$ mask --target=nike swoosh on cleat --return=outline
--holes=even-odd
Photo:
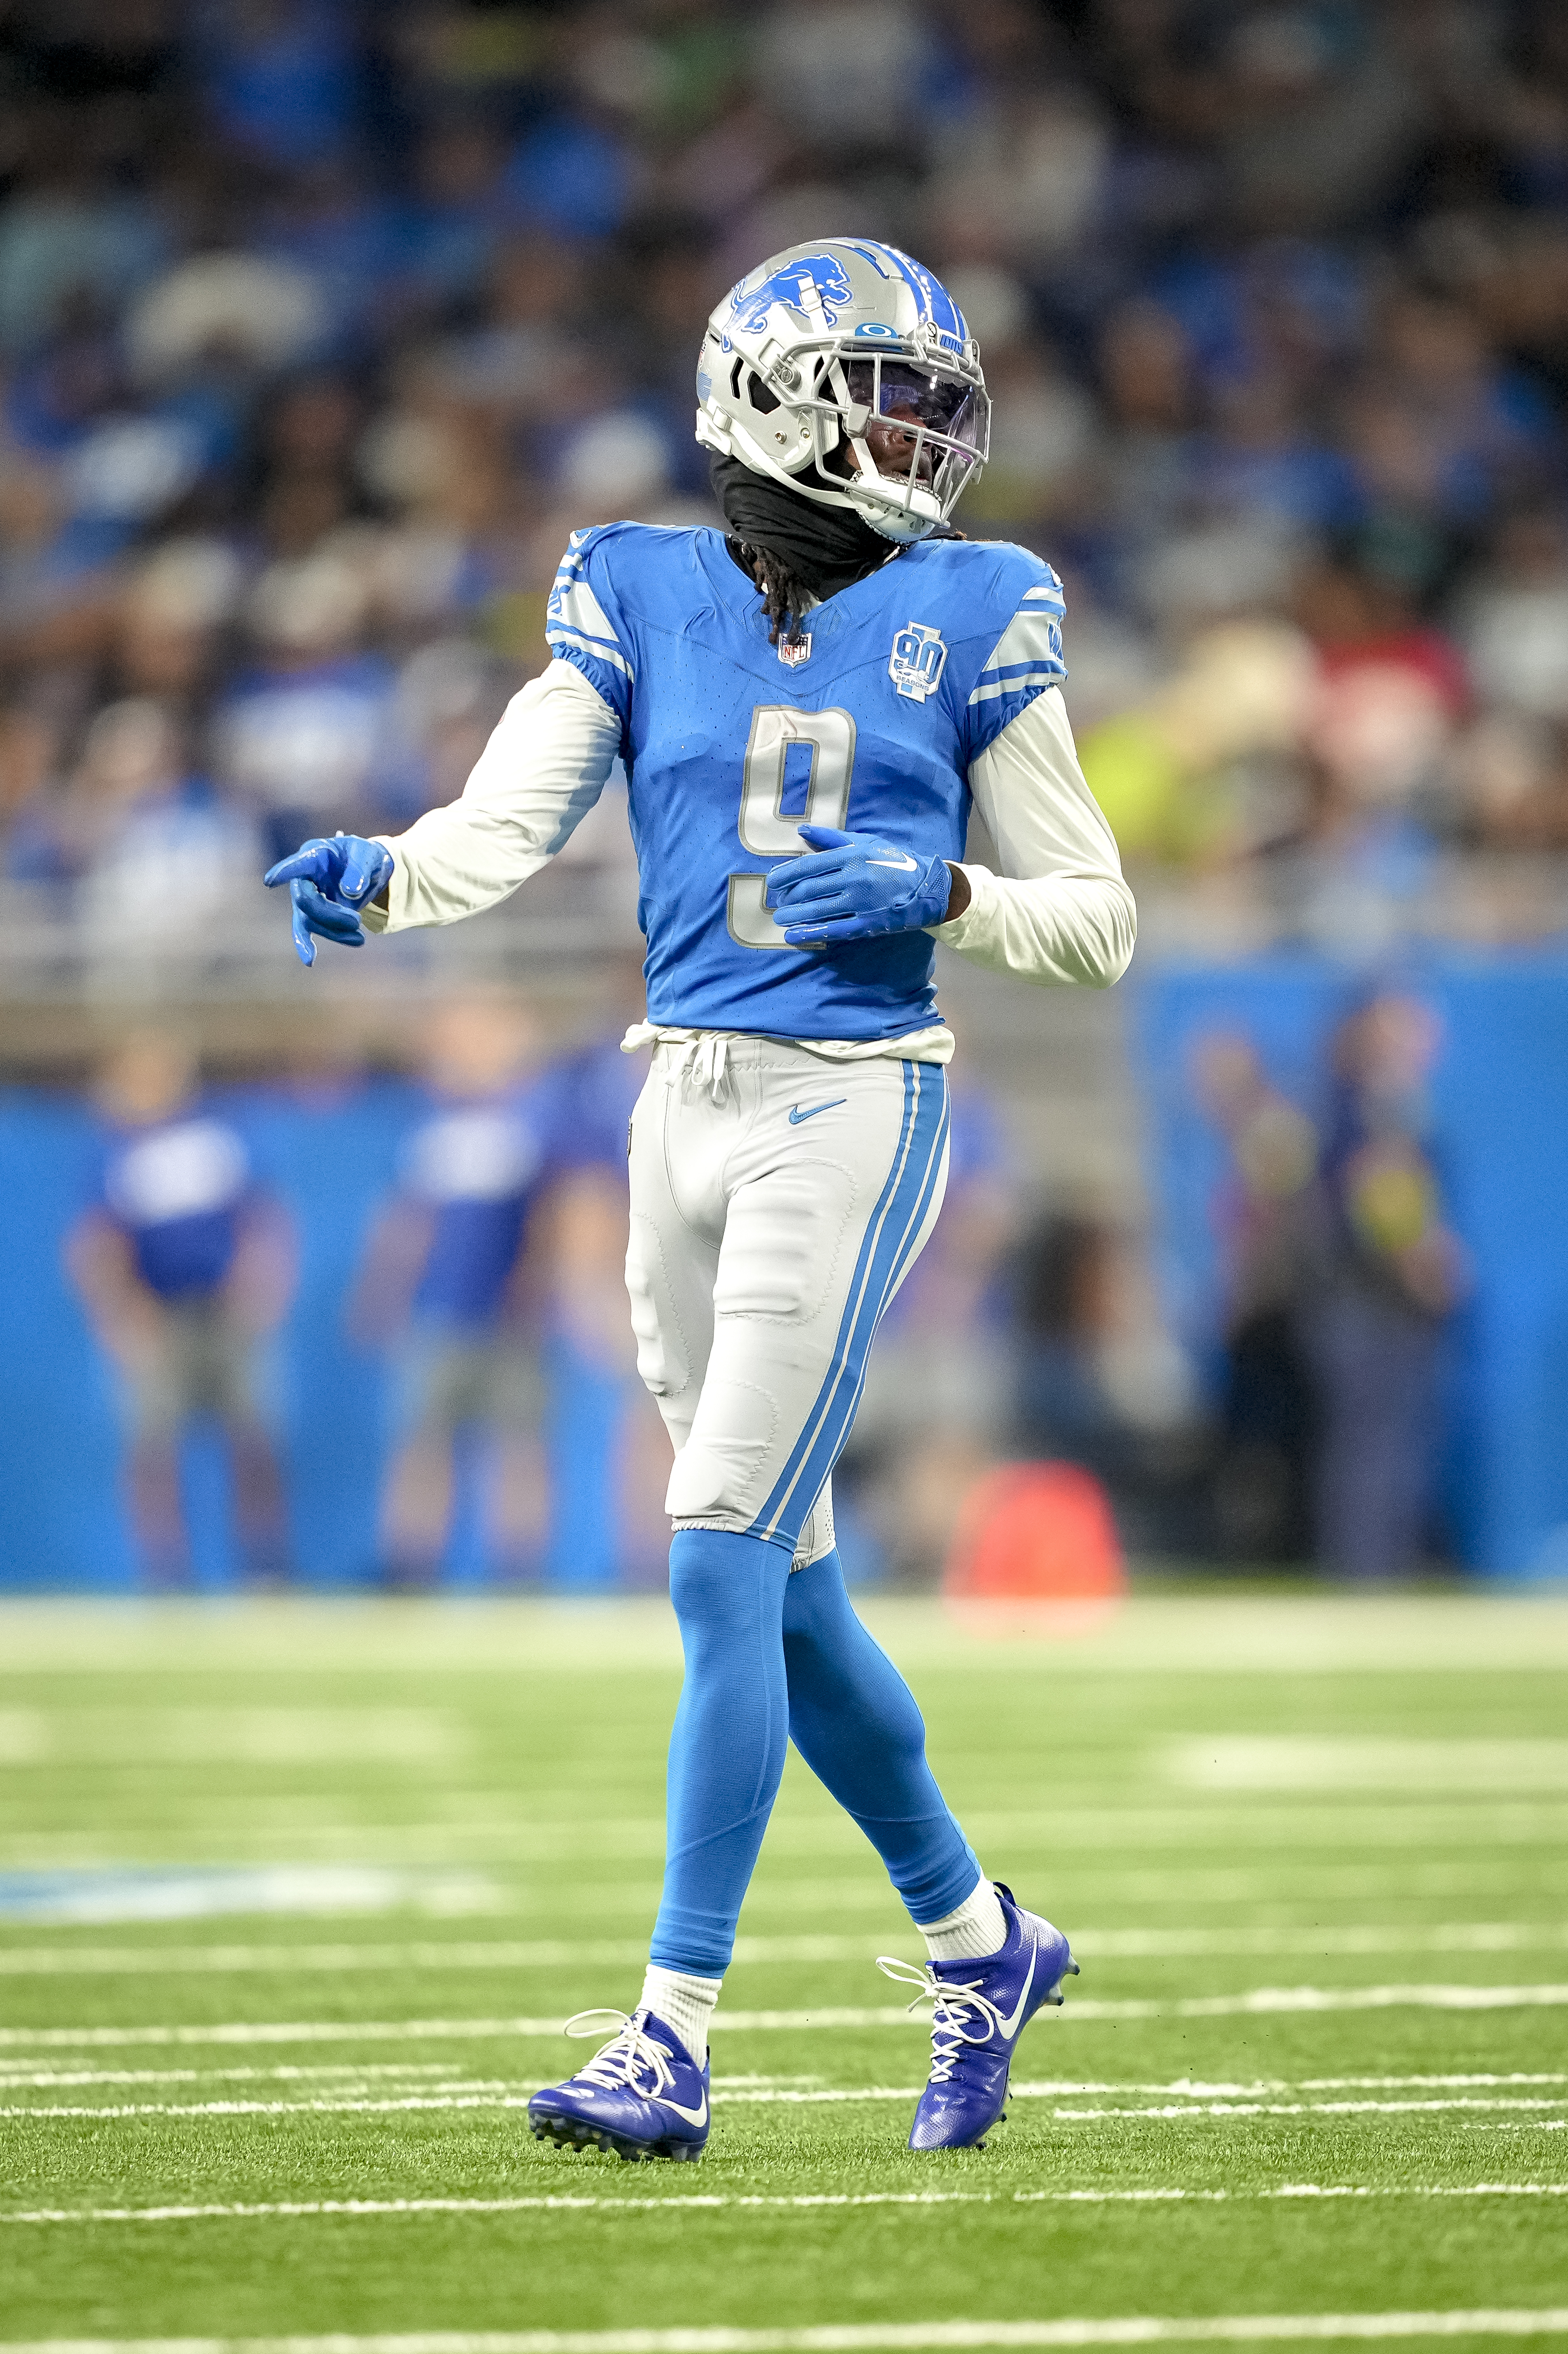
[[[706,2124],[708,2116],[707,2096],[705,2092],[703,2101],[695,2110],[688,2108],[667,2096],[661,2096],[658,2105],[671,2110],[684,2122],[694,2128],[700,2128]]]
[[[866,865],[889,868],[897,871],[916,871],[917,863],[912,856],[906,856],[885,860],[866,860]]]
[[[1032,1947],[1030,1967],[1013,2011],[1009,2017],[1001,2020],[1000,2023],[1003,2037],[1011,2040],[1018,2031],[1039,1956],[1039,1948],[1036,1943]]]
[[[797,1105],[791,1108],[788,1115],[790,1125],[799,1124],[828,1109],[837,1108],[846,1102],[847,1098],[838,1098],[832,1102],[815,1106],[802,1112]]]

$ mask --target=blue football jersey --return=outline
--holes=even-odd
[[[436,1099],[431,1115],[406,1140],[398,1161],[403,1192],[431,1216],[430,1241],[414,1301],[416,1317],[429,1324],[479,1330],[500,1318],[532,1214],[549,1174],[557,1141],[559,1087],[548,1072],[529,1086],[507,1096],[471,1101]]]
[[[771,868],[804,852],[800,822],[873,833],[917,856],[962,859],[969,814],[969,764],[1041,693],[1063,678],[1061,585],[1048,565],[1016,545],[938,540],[916,544],[811,612],[800,646],[771,646],[760,596],[717,529],[675,530],[621,524],[574,534],[552,592],[546,634],[554,653],[577,665],[620,718],[639,870],[649,1017],[659,1023],[794,1038],[875,1039],[912,1033],[936,1021],[933,939],[921,930],[822,949],[790,949],[763,897]]]
[[[228,1278],[238,1242],[241,1218],[253,1185],[249,1154],[237,1130],[203,1109],[117,1138],[108,1152],[102,1178],[102,1204],[132,1244],[141,1280],[164,1299],[187,1298],[217,1291]]]

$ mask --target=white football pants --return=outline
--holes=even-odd
[[[838,1064],[780,1041],[708,1035],[689,1044],[660,1044],[630,1125],[630,1232],[627,1272],[641,1377],[657,1400],[676,1452],[665,1504],[677,1528],[725,1529],[787,1546],[800,1567],[833,1547],[830,1474],[851,1429],[875,1325],[932,1229],[946,1189],[948,1129],[946,1076],[940,1065],[885,1058]]]

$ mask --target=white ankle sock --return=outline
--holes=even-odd
[[[704,2064],[707,2051],[709,2027],[723,1983],[719,1979],[673,1971],[651,1962],[646,1972],[639,2007],[652,2011],[676,2032],[699,2068]]]
[[[1000,1950],[1007,1936],[1007,1924],[993,1885],[982,1877],[963,1904],[942,1919],[919,1926],[932,1961],[946,1961],[991,1956]]]

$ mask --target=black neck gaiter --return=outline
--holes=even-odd
[[[895,553],[895,546],[851,510],[821,506],[768,477],[751,472],[736,459],[714,454],[709,475],[731,537],[771,554],[819,599],[826,599],[870,575]]]

